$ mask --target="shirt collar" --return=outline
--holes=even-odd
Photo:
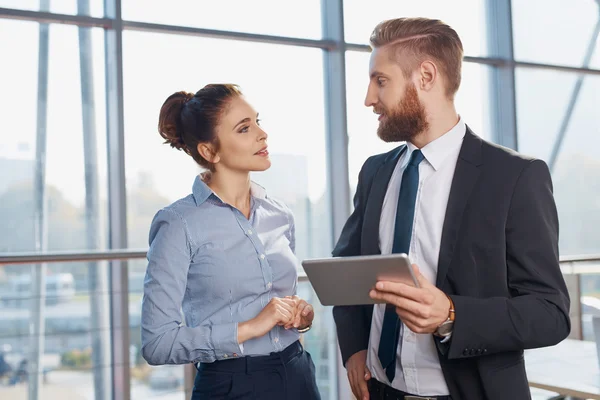
[[[421,150],[428,163],[437,171],[441,166],[448,155],[457,147],[459,147],[466,133],[466,125],[459,115],[459,121],[452,129],[433,141],[424,146]],[[407,150],[408,150],[403,162],[403,166],[404,168],[409,161],[413,151],[417,149],[417,147],[408,141],[407,146]]]
[[[197,207],[206,202],[212,194],[216,199],[220,199],[201,178],[200,176],[196,176],[193,186],[192,191]],[[250,192],[252,196],[258,199],[266,199],[267,197],[265,188],[251,180],[250,187]]]

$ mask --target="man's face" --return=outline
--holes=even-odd
[[[420,133],[427,129],[428,124],[424,107],[419,98],[414,82],[406,79],[398,62],[391,59],[388,48],[383,47],[372,50],[370,61],[370,80],[365,101],[366,107],[373,107],[373,111],[378,114],[380,122],[377,133],[380,138],[386,142],[409,141]]]

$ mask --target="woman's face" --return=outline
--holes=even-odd
[[[227,109],[221,118],[220,123],[216,130],[217,139],[219,144],[214,160],[216,169],[223,168],[234,171],[245,172],[267,170],[271,165],[266,140],[268,136],[260,126],[257,111],[241,96],[232,99]]]

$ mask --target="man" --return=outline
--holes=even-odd
[[[420,18],[402,18],[381,22],[371,34],[370,79],[365,104],[379,114],[378,136],[386,142],[407,141],[389,153],[371,156],[362,167],[354,201],[355,209],[345,226],[332,255],[337,256],[407,253],[413,264],[420,288],[392,282],[379,282],[370,294],[372,298],[385,301],[386,305],[333,307],[342,355],[352,389],[358,399],[398,399],[517,400],[531,398],[522,355],[525,349],[554,345],[568,336],[570,329],[568,292],[558,264],[558,219],[547,164],[482,140],[471,131],[455,110],[454,97],[460,85],[463,48],[457,33],[442,21]]]

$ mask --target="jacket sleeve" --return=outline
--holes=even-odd
[[[483,299],[460,296],[451,296],[455,306],[456,314],[452,338],[449,344],[448,358],[460,358],[555,345],[568,336],[570,329],[569,309],[570,301],[566,285],[559,266],[558,245],[558,218],[548,166],[542,160],[532,160],[522,171],[515,186],[506,223],[506,241],[508,285],[511,298],[498,297]]]

